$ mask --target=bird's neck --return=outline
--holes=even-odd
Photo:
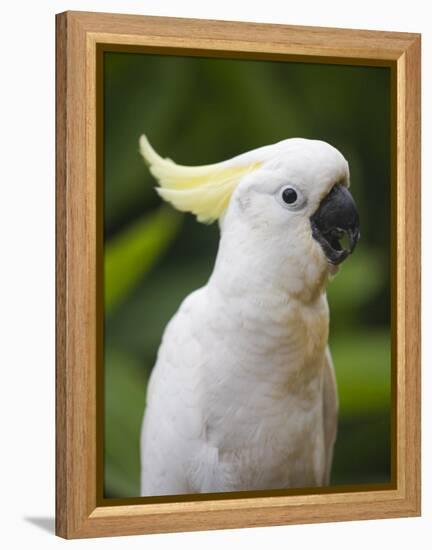
[[[227,296],[254,299],[271,306],[275,300],[283,299],[286,303],[295,301],[308,305],[320,300],[325,293],[325,288],[330,275],[329,267],[322,254],[312,241],[306,245],[307,254],[299,254],[297,250],[288,250],[286,243],[280,243],[278,237],[271,234],[246,235],[235,228],[222,230],[215,266],[209,282],[210,286],[216,288]]]
[[[223,232],[214,270],[206,288],[212,330],[223,335],[223,343],[226,360],[217,363],[216,370],[209,373],[208,383],[214,393],[214,379],[224,380],[220,390],[225,396],[230,396],[240,375],[252,385],[246,386],[242,399],[237,391],[232,400],[244,399],[245,411],[250,397],[249,387],[265,396],[260,402],[269,407],[267,396],[292,397],[313,402],[317,398],[328,335],[329,316],[325,287],[328,272],[319,263],[313,265],[313,258],[309,262],[281,256],[278,244],[271,241],[271,236],[267,236],[267,246],[258,248],[260,242],[249,240],[239,232]]]

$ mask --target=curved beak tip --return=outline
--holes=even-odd
[[[349,247],[350,254],[352,254],[354,251],[360,238],[360,232],[358,226],[356,229],[352,230],[352,229],[348,231]]]
[[[360,237],[359,222],[359,215],[353,198],[351,194],[344,185],[336,184],[321,202],[318,208],[311,218],[310,217],[313,238],[320,244],[329,262],[335,265],[339,264],[354,251]],[[346,236],[346,245],[342,246],[341,239]]]

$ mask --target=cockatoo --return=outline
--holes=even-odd
[[[328,346],[329,312],[325,285],[341,263],[354,249],[359,237],[359,216],[349,188],[349,165],[337,149],[323,141],[295,138],[258,148],[217,164],[192,167],[178,165],[168,158],[160,158],[144,134],[140,139],[140,151],[159,185],[156,189],[160,196],[178,210],[194,214],[200,222],[220,221],[220,239],[214,269],[206,285],[187,296],[166,327],[147,389],[147,400],[141,434],[141,495],[146,496],[315,487],[329,484],[333,450],[337,430],[338,400],[334,371]]]

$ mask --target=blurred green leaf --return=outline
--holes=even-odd
[[[382,261],[378,253],[370,249],[362,249],[360,245],[354,254],[345,261],[342,265],[339,272],[327,287],[327,292],[330,308],[331,320],[337,320],[346,327],[353,321],[357,311],[373,297],[383,284],[383,275]]]
[[[391,450],[390,412],[382,409],[365,414],[346,417],[342,415],[339,420],[338,431],[334,455],[331,480],[331,484],[374,483],[386,483],[390,481]]]
[[[133,357],[129,356],[122,352],[108,348],[105,352],[105,451],[105,487],[107,494],[121,497],[126,496],[139,496],[140,467],[139,450],[140,429],[144,411],[147,376],[147,370]]]
[[[131,290],[145,273],[150,269],[166,249],[175,236],[182,216],[167,206],[161,206],[157,211],[147,215],[131,225],[120,234],[109,240],[106,245],[104,258],[105,264],[105,310],[108,314]]]
[[[188,110],[188,105],[194,85],[194,67],[180,57],[164,57],[162,65],[159,56],[113,54],[106,54],[105,73],[105,93],[106,115],[104,120],[105,138],[104,164],[105,208],[104,219],[106,228],[111,232],[116,231],[126,223],[132,211],[136,217],[142,204],[158,202],[154,189],[155,181],[146,167],[139,152],[139,136],[143,133],[147,133],[158,151],[163,152],[163,146],[167,138],[177,142],[176,125]],[[169,150],[172,155],[172,147]]]
[[[337,379],[341,416],[368,415],[375,411],[386,411],[390,408],[391,370],[391,349],[390,332],[382,329],[368,332],[364,331],[357,331],[353,333],[331,333],[330,344]]]

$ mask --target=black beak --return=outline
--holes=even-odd
[[[337,183],[328,194],[321,202],[317,210],[310,219],[313,237],[321,246],[329,262],[335,265],[339,264],[349,255],[353,252],[360,236],[359,227],[359,216],[355,203],[351,194],[345,186]],[[347,243],[343,246],[340,241],[345,235]]]

